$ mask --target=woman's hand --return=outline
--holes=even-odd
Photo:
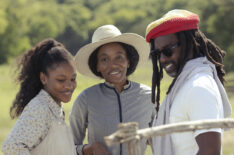
[[[83,151],[84,155],[110,155],[110,154],[106,148],[101,143],[97,142],[94,143],[85,145],[83,148]]]

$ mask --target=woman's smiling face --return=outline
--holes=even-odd
[[[72,96],[73,92],[76,87],[76,73],[75,68],[73,63],[69,62],[62,62],[64,63],[55,64],[51,67],[47,69],[47,74],[45,74],[41,72],[40,74],[40,78],[45,90],[46,90],[59,105],[62,103],[60,102],[69,102]]]
[[[123,85],[125,84],[127,80],[127,75],[126,77],[128,66],[129,68],[129,61],[127,57],[126,51],[124,49],[120,44],[116,43],[110,43],[103,45],[99,50],[97,56],[97,71],[101,73],[103,77],[106,81],[118,86],[119,85]]]

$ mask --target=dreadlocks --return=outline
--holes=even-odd
[[[162,67],[158,61],[157,60],[159,59],[159,55],[158,54],[154,52],[150,52],[150,57],[152,60],[153,71],[152,80],[152,92],[151,99],[152,103],[155,103],[155,90],[157,87],[156,103],[157,105],[156,108],[157,113],[159,109],[160,93],[160,82],[163,76]],[[153,40],[151,40],[151,51],[155,50]]]
[[[168,89],[167,94],[170,93],[171,90],[178,77],[182,71],[184,66],[189,59],[189,52],[187,51],[192,51],[193,53],[193,59],[198,57],[205,56],[206,56],[208,60],[215,64],[216,68],[217,74],[222,84],[224,84],[225,79],[224,78],[225,74],[223,62],[223,59],[226,53],[226,52],[222,50],[213,42],[204,35],[200,30],[194,29],[192,30],[182,31],[175,33],[178,38],[179,41],[181,46],[181,56],[179,60],[179,64],[176,77],[173,80]],[[158,111],[159,109],[160,97],[160,82],[163,76],[163,74],[162,67],[158,61],[159,59],[159,55],[153,51],[150,55],[150,56],[152,60],[153,67],[152,84],[152,102],[155,103],[155,98],[156,98],[156,101],[157,105],[156,110]],[[151,40],[151,50],[154,50],[154,42],[155,41]],[[156,97],[155,96],[155,91],[157,88],[157,93]]]

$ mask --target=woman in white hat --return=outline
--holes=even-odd
[[[100,27],[94,32],[91,43],[81,48],[76,54],[75,59],[76,67],[80,73],[86,76],[96,78],[103,78],[105,82],[93,86],[83,91],[77,98],[73,105],[70,117],[70,123],[77,148],[77,153],[80,155],[84,154],[85,155],[105,155],[109,154],[120,155],[126,155],[128,154],[126,146],[121,144],[111,147],[107,147],[104,141],[104,137],[110,135],[118,129],[118,124],[124,122],[139,122],[139,128],[147,128],[154,117],[155,111],[154,105],[151,102],[151,89],[147,86],[134,82],[128,80],[128,76],[134,72],[136,68],[136,66],[147,60],[149,48],[143,37],[133,33],[121,33],[114,25],[105,25]],[[141,149],[143,155],[146,148],[146,140],[141,140]],[[86,128],[88,131],[88,144],[82,144],[86,133]]]

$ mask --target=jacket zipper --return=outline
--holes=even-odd
[[[116,94],[118,99],[119,113],[120,119],[120,123],[122,123],[122,108],[121,104],[120,97],[119,93],[114,89],[114,90]],[[122,155],[122,143],[120,143],[120,155]]]

